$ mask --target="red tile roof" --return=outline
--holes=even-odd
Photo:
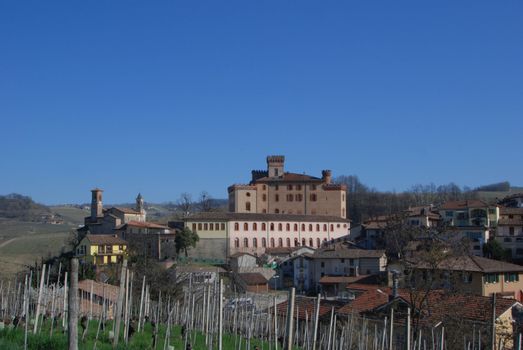
[[[489,207],[488,203],[485,202],[480,200],[461,200],[459,201],[449,201],[440,206],[439,209],[456,209],[477,208],[487,208]],[[494,207],[495,205],[491,206]]]
[[[297,296],[295,299],[294,318],[298,318],[301,320],[305,320],[307,317],[310,321],[314,315],[317,299],[308,297]],[[330,313],[333,306],[336,311],[340,306],[340,304],[336,302],[324,300],[320,300],[319,318],[326,317],[331,314]],[[277,306],[277,311],[278,315],[285,316],[287,315],[288,301],[281,302]]]
[[[130,221],[125,224],[121,227],[126,226],[144,228],[152,228],[165,229],[169,229],[169,227],[162,225],[157,224],[149,222]]]
[[[258,180],[252,181],[255,183],[262,182],[305,182],[322,183],[323,181],[321,178],[315,177],[309,175],[303,174],[285,172],[282,176],[276,177],[269,177],[269,176],[257,179]]]
[[[244,281],[246,285],[264,285],[268,282],[266,278],[260,273],[240,273],[238,274],[240,278],[240,279]]]
[[[89,234],[84,237],[88,239],[91,244],[102,245],[127,245],[126,241],[114,235],[106,234]]]

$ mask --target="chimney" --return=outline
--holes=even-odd
[[[331,170],[323,170],[322,173],[322,179],[324,183],[329,184],[331,183],[332,179],[332,177]]]

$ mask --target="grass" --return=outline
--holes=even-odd
[[[50,330],[50,322],[45,322],[39,334],[28,334],[28,349],[35,350],[41,350],[67,349],[67,334],[62,332],[60,327],[54,333],[52,337],[49,336]],[[126,346],[123,340],[123,333],[121,334],[118,349],[152,349],[152,329],[151,324],[147,323],[143,332],[134,334],[129,340]],[[0,349],[7,350],[24,348],[24,330],[20,328],[16,329],[8,329],[0,330]],[[79,325],[79,349],[93,349],[98,325],[98,321],[91,321],[89,324],[89,329],[84,341],[81,340],[81,328]],[[109,337],[109,332],[112,328],[112,321],[107,323],[106,331],[100,332],[98,340],[96,344],[96,349],[105,350],[113,349]],[[171,329],[171,334],[169,342],[175,349],[184,349],[184,340],[181,335],[181,330],[179,326],[176,326]],[[209,348],[205,344],[205,336],[199,332],[194,332],[191,336],[194,341],[192,345],[193,350],[206,350]],[[225,333],[223,339],[223,349],[233,349],[238,347],[237,343],[240,339]],[[164,349],[164,344],[166,327],[162,325],[159,328],[157,349]],[[251,350],[257,345],[260,349],[268,349],[268,344],[257,339],[251,339]],[[244,338],[242,348],[246,346]],[[217,336],[214,337],[216,342]]]

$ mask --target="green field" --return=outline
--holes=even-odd
[[[67,349],[67,334],[61,332],[61,330],[55,331],[52,337],[50,337],[50,322],[46,322],[39,334],[35,335],[31,334],[28,335],[28,349],[39,350]],[[146,323],[144,332],[134,334],[129,340],[126,346],[123,340],[123,333],[120,337],[119,345],[117,349],[152,349],[152,327],[150,323]],[[11,350],[23,348],[24,342],[24,332],[22,328],[14,329],[8,329],[0,330],[0,349],[5,350]],[[81,340],[81,328],[79,325],[79,349],[93,349],[98,326],[98,321],[91,321],[89,324],[88,332],[84,341]],[[112,349],[111,342],[109,338],[109,332],[112,328],[112,322],[108,322],[105,331],[101,332],[96,345],[96,349],[107,350]],[[179,326],[176,326],[171,329],[171,334],[169,338],[169,344],[177,350],[184,349],[184,339],[181,335],[181,330]],[[205,336],[198,332],[191,333],[191,343],[193,350],[207,350],[209,347],[205,345]],[[226,334],[224,334],[223,341],[223,349],[237,349],[241,338]],[[157,349],[164,349],[166,327],[162,325],[159,327]],[[256,339],[251,339],[251,350],[257,345],[260,350],[269,348],[267,343]],[[242,339],[242,344],[241,348],[246,349],[246,339]],[[217,334],[213,337],[217,342]]]

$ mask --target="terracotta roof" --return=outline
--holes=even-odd
[[[118,207],[113,207],[108,209],[114,209],[124,213],[125,214],[141,214],[140,212],[135,210],[135,209],[130,208]]]
[[[368,250],[353,248],[348,248],[342,243],[323,248],[317,249],[313,255],[313,258],[330,259],[349,258],[380,258],[385,255],[385,250]]]
[[[485,322],[489,321],[491,317],[491,298],[468,294],[447,294],[440,290],[434,290],[429,293],[425,304],[413,306],[424,311],[424,322],[436,323],[449,317],[455,316],[461,319],[467,319]],[[368,313],[389,303],[389,296],[392,292],[392,289],[388,287],[379,287],[368,285],[357,285],[355,286],[349,286],[348,289],[356,291],[356,298],[351,302],[338,310],[339,314],[351,314],[352,312],[363,313]],[[496,316],[497,318],[518,302],[513,299],[497,298],[496,303]],[[416,292],[412,292],[406,289],[398,289],[398,297],[410,304],[417,302],[422,300],[421,295],[416,296]]]
[[[483,201],[479,200],[462,200],[460,201],[449,201],[440,206],[439,209],[456,209],[477,208],[486,208],[490,207],[489,204]],[[494,207],[495,205],[491,206]]]
[[[319,283],[322,284],[336,284],[345,283],[347,284],[359,282],[363,280],[368,280],[370,276],[375,277],[372,275],[362,275],[358,276],[324,276],[320,278]]]
[[[291,253],[296,247],[269,247],[271,248],[266,248],[265,253],[269,255],[287,255]]]
[[[87,238],[91,244],[112,245],[127,245],[127,242],[117,236],[110,234],[89,234],[84,237]]]
[[[116,301],[118,295],[119,287],[114,285],[97,282],[89,279],[85,279],[87,280],[82,280],[78,282],[78,289],[88,293],[92,292],[91,291],[91,283],[93,288],[93,294],[101,297],[105,294],[106,299],[113,301]]]
[[[165,229],[169,229],[169,227],[162,225],[157,224],[149,222],[130,221],[120,226],[120,228],[123,228],[125,226],[135,227],[144,228],[152,228]]]
[[[213,220],[224,221],[236,220],[237,221],[287,221],[291,222],[293,221],[302,222],[340,222],[345,223],[350,221],[350,220],[334,216],[312,215],[279,214],[249,213],[219,212],[205,212],[197,213],[183,219],[185,221],[209,221]]]
[[[523,215],[523,208],[502,207],[501,207],[500,208],[500,215]]]
[[[238,275],[240,279],[244,281],[247,285],[260,285],[267,284],[267,279],[260,273],[239,273]]]
[[[324,184],[323,187],[323,189],[327,191],[340,190],[346,190],[347,188],[347,186],[343,184]]]
[[[323,181],[321,178],[315,177],[309,175],[296,173],[292,173],[286,172],[282,176],[276,177],[270,177],[268,176],[254,180],[253,183],[264,182],[305,182],[322,183]]]
[[[438,264],[438,268],[444,270],[479,272],[485,273],[516,272],[523,272],[523,266],[505,262],[486,258],[477,256],[470,255],[468,256],[449,257]],[[421,268],[429,268],[426,264],[420,263],[415,266]]]
[[[307,317],[309,321],[313,318],[316,306],[317,299],[308,297],[296,296],[295,299],[294,318],[297,318],[304,321]],[[319,318],[328,317],[330,314],[332,307],[335,307],[335,311],[342,305],[339,303],[322,299],[320,301]],[[285,316],[287,315],[288,301],[281,302],[277,306],[277,311],[278,315]]]

